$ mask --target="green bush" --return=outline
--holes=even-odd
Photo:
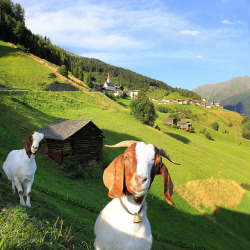
[[[144,124],[146,125],[153,126],[156,118],[157,118],[157,114],[153,103],[149,101],[149,100],[144,92],[139,92],[138,97],[132,100],[130,105],[132,113],[135,118],[139,120]]]
[[[57,72],[63,76],[68,78],[68,68],[64,65],[62,65],[62,66],[58,68]]]
[[[114,100],[116,100],[116,98],[113,93],[114,92],[108,91],[107,91],[105,95],[111,99]]]
[[[157,110],[162,113],[169,113],[170,109],[170,108],[167,107],[162,105],[158,105],[160,106],[157,106]]]
[[[211,126],[215,131],[218,131],[219,130],[219,126],[218,122],[214,122]]]
[[[212,140],[211,134],[204,128],[200,133],[204,134],[207,139]]]
[[[250,130],[245,130],[244,132],[243,130],[242,137],[246,139],[250,139]]]
[[[192,125],[189,129],[190,134],[191,133],[195,133],[195,129]]]

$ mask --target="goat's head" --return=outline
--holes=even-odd
[[[151,144],[145,144],[144,142],[128,141],[124,141],[112,146],[106,146],[109,147],[128,147],[123,154],[120,155],[105,169],[103,177],[104,183],[109,190],[108,196],[112,198],[123,196],[128,193],[134,196],[135,200],[139,198],[144,196],[148,191],[154,179],[155,175],[159,174],[162,176],[163,184],[163,193],[169,204],[174,205],[173,201],[170,198],[173,192],[173,184],[167,169],[165,165],[162,162],[162,156],[166,158],[173,163],[179,165],[179,163],[172,161],[168,154],[163,150]]]
[[[44,154],[46,154],[48,150],[46,139],[45,140],[44,134],[37,132],[32,132],[30,135],[23,140],[23,144],[27,154],[30,158],[31,154],[36,154],[37,150],[43,145],[41,152]]]

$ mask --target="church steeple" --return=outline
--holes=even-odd
[[[108,72],[107,83],[110,83],[110,74]]]

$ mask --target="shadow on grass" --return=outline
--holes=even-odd
[[[184,143],[185,144],[191,143],[190,142],[190,141],[187,137],[181,136],[182,135],[167,132],[163,132],[166,134],[172,137],[172,138],[176,138],[175,139],[180,141]]]
[[[2,57],[15,56],[13,57],[18,56],[15,52],[18,51],[14,48],[12,47],[5,45],[7,46],[3,45],[0,45],[0,58]]]

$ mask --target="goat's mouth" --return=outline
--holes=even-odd
[[[141,196],[145,195],[146,191],[147,193],[147,188],[145,189],[146,188],[142,188],[136,187],[131,184],[130,183],[130,188],[136,196],[140,197]]]

